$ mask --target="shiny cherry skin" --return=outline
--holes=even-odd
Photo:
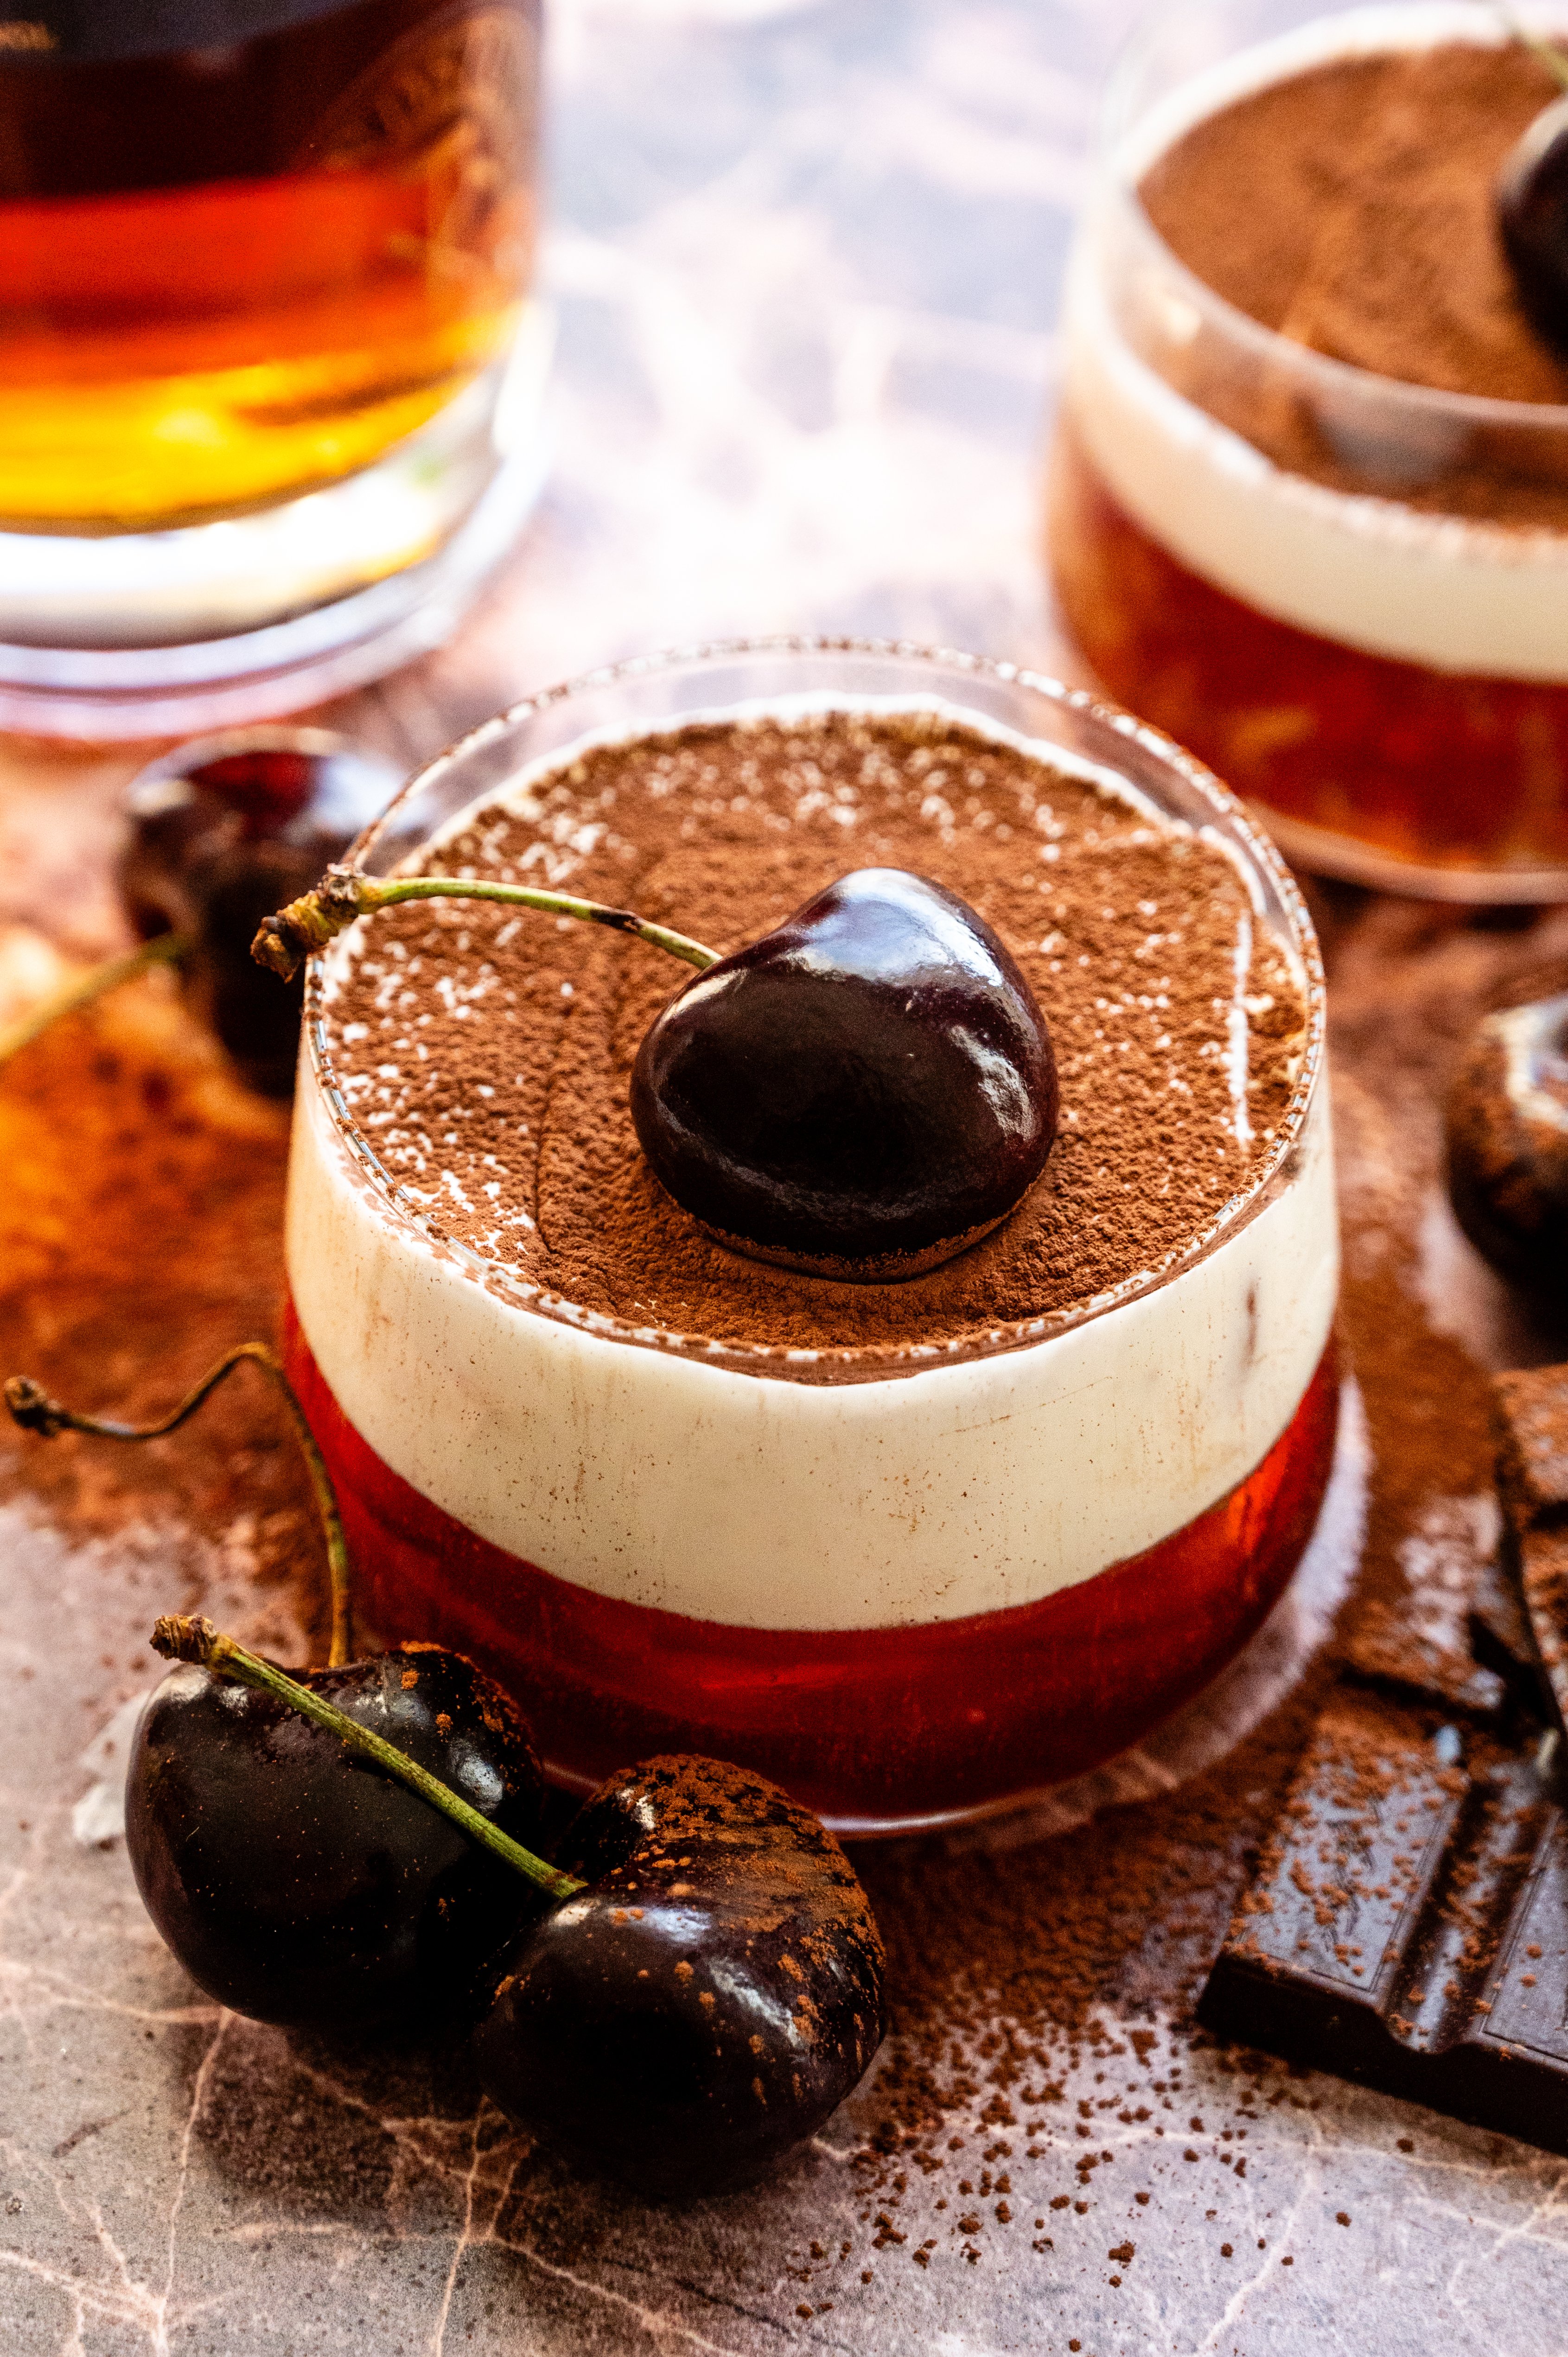
[[[263,2021],[344,2029],[464,2018],[488,1958],[542,1901],[512,1868],[476,1846],[438,1811],[274,1697],[188,1665],[176,1666],[153,1693],[140,1722],[127,1773],[126,1840],[139,1889],[157,1929],[195,1983],[220,2004]],[[542,1826],[543,1780],[524,1721],[499,1687],[461,1655],[411,1642],[376,1658],[302,1674],[300,1679],[399,1747],[526,1846],[536,1847]]]
[[[868,2068],[886,2029],[883,1949],[867,1898],[839,1845],[819,1821],[755,1773],[698,1757],[656,1757],[607,1781],[568,1829],[559,1863],[589,1887],[522,1933],[503,1958],[496,1999],[475,2032],[474,2051],[485,2089],[505,2112],[589,2164],[660,2198],[725,2190],[757,2178],[823,2124]]]
[[[1523,308],[1540,335],[1568,355],[1568,95],[1564,95],[1535,119],[1506,159],[1496,193],[1496,211],[1503,243]]]
[[[181,766],[166,764],[134,784],[126,799],[129,831],[119,868],[120,889],[131,920],[145,939],[170,930],[192,933],[196,946],[184,969],[192,997],[250,1085],[267,1094],[286,1095],[293,1086],[304,978],[285,986],[258,969],[250,956],[250,942],[263,917],[307,888],[385,806],[403,780],[395,767],[349,744],[308,731],[300,745],[263,743]]]
[[[1568,994],[1516,1006],[1483,1018],[1466,1043],[1449,1093],[1445,1120],[1446,1176],[1457,1222],[1478,1252],[1506,1278],[1568,1297]]]
[[[1049,1031],[1023,974],[993,929],[947,888],[900,869],[869,868],[844,876],[764,937],[700,974],[655,1018],[635,1059],[631,1114],[647,1160],[669,1194],[721,1242],[744,1254],[811,1273],[875,1282],[912,1275],[954,1255],[1006,1218],[1044,1168],[1056,1133],[1058,1089]]]

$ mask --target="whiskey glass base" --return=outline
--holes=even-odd
[[[414,1636],[454,1645],[488,1667],[527,1711],[553,1781],[585,1792],[618,1766],[661,1750],[688,1749],[740,1760],[776,1780],[847,1837],[889,1836],[985,1818],[1100,1766],[1133,1747],[1211,1682],[1257,1631],[1287,1584],[1315,1529],[1333,1462],[1339,1394],[1331,1343],[1289,1426],[1250,1476],[1185,1527],[1142,1554],[1034,1604],[924,1625],[843,1630],[732,1628],[596,1595],[505,1552],[439,1510],[385,1464],[342,1414],[290,1311],[285,1360],[338,1488],[364,1610],[390,1641]]]
[[[443,643],[512,544],[540,494],[549,460],[543,403],[553,333],[548,314],[529,306],[510,357],[480,376],[425,426],[360,473],[257,511],[153,532],[102,534],[0,531],[0,730],[97,741],[188,735],[298,710],[354,688]]]

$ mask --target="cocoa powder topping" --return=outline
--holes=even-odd
[[[714,725],[601,748],[482,809],[424,863],[427,870],[537,882],[637,909],[725,952],[760,935],[840,874],[867,864],[907,866],[955,888],[996,928],[1023,967],[1052,1028],[1062,1085],[1061,1129],[1044,1177],[1004,1226],[947,1265],[900,1285],[857,1285],[801,1276],[736,1256],[709,1241],[658,1186],[639,1153],[627,1103],[629,1069],[648,1023],[686,976],[645,944],[569,920],[461,902],[406,904],[360,925],[328,1009],[328,1050],[340,1087],[384,1167],[417,1198],[434,1227],[550,1295],[622,1324],[743,1348],[885,1354],[955,1342],[1068,1309],[1170,1260],[1202,1236],[1269,1147],[1291,1103],[1305,1039],[1304,996],[1226,854],[1111,792],[936,716],[834,716]]]
[[[1287,469],[1354,495],[1376,494],[1420,510],[1517,529],[1568,531],[1568,437],[1558,425],[1527,431],[1530,405],[1568,404],[1568,364],[1536,334],[1519,301],[1494,213],[1494,188],[1504,156],[1557,92],[1547,70],[1522,47],[1449,43],[1423,51],[1338,59],[1253,92],[1197,124],[1146,173],[1138,192],[1155,230],[1184,264],[1232,306],[1297,345],[1397,383],[1521,404],[1519,425],[1435,432],[1433,416],[1370,406],[1339,385],[1305,383],[1264,351],[1243,354],[1231,338],[1204,334],[1162,353],[1158,364],[1181,393]]]
[[[1308,348],[1382,375],[1448,392],[1529,403],[1568,403],[1568,366],[1537,336],[1520,306],[1493,213],[1493,188],[1505,156],[1531,121],[1558,93],[1545,67],[1522,47],[1449,43],[1423,51],[1339,59],[1259,91],[1205,119],[1167,152],[1144,178],[1139,194],[1160,235],[1197,275],[1251,317]]]

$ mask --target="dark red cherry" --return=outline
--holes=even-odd
[[[723,2190],[753,2179],[824,2123],[869,2066],[886,2028],[883,1949],[866,1896],[839,1845],[817,1820],[757,1775],[706,1759],[671,1755],[616,1775],[586,1803],[566,1835],[561,1864],[590,1885],[521,1934],[505,1957],[494,2004],[475,2032],[475,2055],[487,2092],[507,2113],[590,2163],[660,2196]]]
[[[273,1695],[182,1663],[152,1694],[137,1731],[127,1774],[126,1841],[137,1884],[154,1922],[192,1979],[216,2002],[263,2021],[356,2029],[395,2020],[424,2022],[459,2013],[477,1988],[483,1964],[542,1901],[510,1866],[480,1848],[426,1802]],[[542,1825],[542,1778],[525,1723],[499,1688],[461,1655],[411,1642],[375,1658],[300,1674],[307,1685],[385,1738],[524,1845],[536,1843]]]
[[[957,1254],[1008,1215],[1044,1167],[1057,1130],[1058,1085],[1049,1032],[1023,974],[991,927],[945,887],[896,868],[866,868],[843,877],[766,936],[702,972],[661,1011],[641,1044],[631,1080],[631,1114],[646,1157],[670,1195],[722,1242],[745,1254],[818,1274],[879,1280],[913,1275]]]
[[[1487,1017],[1477,1026],[1466,1045],[1450,1091],[1444,1120],[1449,1196],[1460,1225],[1478,1252],[1506,1277],[1568,1295],[1568,994],[1517,1006]]]
[[[250,955],[250,942],[263,915],[305,889],[384,807],[403,780],[395,767],[350,742],[318,730],[249,729],[199,741],[163,759],[134,781],[125,799],[129,830],[119,869],[120,890],[133,922],[145,939],[172,930],[195,938],[184,972],[192,996],[250,1084],[270,1094],[287,1094],[293,1084],[303,983],[283,990],[259,972]]]
[[[1568,98],[1565,94],[1534,120],[1507,158],[1497,187],[1496,210],[1503,244],[1524,309],[1540,335],[1568,355]]]

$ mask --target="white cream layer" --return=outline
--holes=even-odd
[[[1320,1083],[1288,1184],[1201,1260],[1152,1291],[1018,1351],[866,1383],[832,1385],[752,1374],[561,1324],[487,1287],[383,1202],[338,1135],[306,1057],[296,1102],[287,1219],[286,1265],[304,1334],[338,1405],[371,1448],[419,1492],[474,1532],[542,1569],[606,1597],[730,1625],[810,1631],[929,1623],[1027,1603],[1084,1579],[1180,1529],[1251,1471],[1291,1419],[1327,1340],[1338,1285],[1337,1232],[1326,1093]]]
[[[1284,470],[1173,389],[1125,342],[1104,296],[1108,249],[1115,244],[1115,270],[1126,271],[1132,249],[1113,213],[1127,199],[1112,188],[1083,226],[1064,306],[1065,403],[1094,465],[1128,514],[1188,568],[1267,616],[1360,650],[1450,673],[1568,683],[1568,534],[1512,530],[1418,511],[1392,499],[1348,495]],[[1236,97],[1337,54],[1429,46],[1439,39],[1498,38],[1471,8],[1359,8],[1305,27],[1196,78],[1133,131],[1119,161],[1119,177],[1137,175],[1191,124]],[[1168,284],[1147,298],[1163,306],[1171,340],[1197,333],[1199,315],[1183,288],[1180,266],[1152,253],[1141,266]],[[1426,400],[1428,431],[1442,431],[1445,405],[1436,394]],[[1477,404],[1505,414],[1508,404]]]

